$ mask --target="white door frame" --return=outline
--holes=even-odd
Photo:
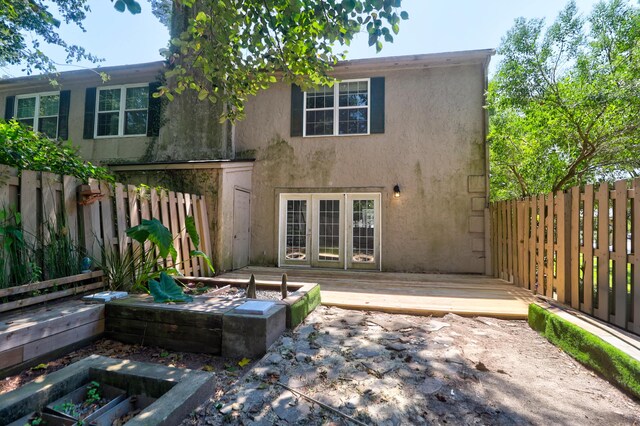
[[[340,236],[342,243],[339,266],[327,261],[326,266],[343,269],[365,269],[370,270],[375,269],[382,270],[382,228],[381,193],[279,193],[278,242],[278,266],[297,267],[311,267],[322,266],[324,262],[318,259],[319,243],[317,236],[319,228],[317,213],[320,200],[341,200],[341,215]],[[353,261],[353,234],[353,204],[354,200],[374,200],[374,263]],[[306,219],[306,258],[300,261],[285,259],[286,239],[287,200],[306,200],[307,204]]]

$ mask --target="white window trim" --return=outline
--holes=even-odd
[[[371,113],[371,78],[362,78],[360,79],[351,79],[338,81],[333,85],[334,105],[333,107],[323,108],[314,108],[313,111],[329,110],[333,110],[333,133],[328,135],[306,135],[307,107],[307,91],[303,92],[303,137],[313,138],[324,137],[339,137],[362,136],[370,135],[370,127],[371,121],[370,117]],[[360,82],[364,81],[367,82],[367,133],[359,133],[339,134],[339,113],[341,109],[351,109],[364,108],[361,106],[351,106],[339,107],[339,83]]]
[[[50,92],[45,92],[28,94],[20,95],[16,95],[14,106],[14,119],[19,120],[18,116],[18,101],[21,99],[36,98],[33,120],[34,120],[33,131],[39,132],[39,119],[42,118],[59,117],[60,108],[58,104],[58,111],[56,115],[48,115],[40,117],[39,113],[40,105],[40,98],[44,96],[60,95],[60,91],[54,91]],[[56,126],[56,134],[55,138],[57,138],[59,133],[58,123]]]
[[[94,129],[94,138],[97,139],[120,138],[137,137],[146,136],[149,124],[148,122],[149,118],[149,107],[148,104],[146,110],[147,112],[147,121],[145,131],[145,133],[124,135],[124,121],[125,111],[142,111],[146,109],[134,109],[126,110],[126,89],[144,87],[149,87],[149,84],[126,84],[124,85],[116,85],[97,88],[95,106]],[[105,113],[114,112],[117,110],[103,111],[99,111],[99,107],[100,91],[112,90],[115,89],[121,89],[120,94],[120,107],[119,112],[118,135],[104,135],[98,136],[98,117],[100,113]]]

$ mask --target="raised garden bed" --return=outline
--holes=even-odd
[[[287,328],[294,328],[302,322],[306,316],[314,310],[321,302],[321,298],[320,285],[316,283],[310,283],[288,282],[287,287],[289,291],[288,296],[284,299],[279,298],[286,305],[286,324]],[[247,285],[247,280],[218,277],[207,278],[197,277],[180,277],[181,282],[188,285],[190,284],[202,287],[210,287],[212,291],[219,291],[221,286],[228,286],[235,289],[245,289]],[[265,280],[256,280],[256,288],[258,292],[258,298],[260,298],[260,291],[264,291],[265,297],[269,299],[276,298],[280,293],[281,282]]]
[[[40,381],[29,383],[16,390],[0,396],[0,424],[22,426],[31,419],[47,417],[53,422],[46,424],[74,425],[111,424],[119,418],[130,417],[127,425],[175,425],[208,397],[214,380],[213,374],[200,371],[193,371],[137,362],[119,360],[98,356],[91,356],[51,374]],[[105,389],[101,395],[96,396],[94,383]],[[138,414],[132,417],[131,413],[138,410]]]

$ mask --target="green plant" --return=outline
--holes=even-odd
[[[130,248],[121,252],[112,248],[101,245],[102,260],[97,263],[104,272],[106,281],[112,290],[143,291],[152,292],[157,301],[187,301],[184,294],[175,281],[170,275],[178,275],[180,266],[186,259],[181,262],[174,262],[178,255],[173,244],[175,239],[167,228],[157,219],[143,220],[140,224],[125,231],[137,244]],[[203,258],[212,271],[214,271],[210,258],[203,252],[198,249],[200,239],[198,235],[193,217],[188,216],[185,221],[185,229],[196,249],[191,251],[190,256]],[[182,296],[175,292],[175,287],[179,289]],[[174,287],[168,283],[173,282]]]
[[[190,302],[194,299],[189,295],[185,295],[182,288],[176,283],[176,280],[171,277],[165,272],[161,272],[159,281],[153,280],[149,280],[149,290],[156,303],[181,302]]]
[[[5,164],[20,170],[44,171],[67,175],[74,176],[86,182],[91,178],[112,182],[116,180],[105,168],[95,166],[88,162],[84,162],[78,154],[76,148],[67,141],[56,141],[32,131],[15,121],[6,122],[0,119],[0,164]]]
[[[64,217],[60,217],[57,221],[55,225],[48,222],[45,224],[47,237],[40,242],[41,254],[43,265],[44,279],[50,279],[68,276],[77,274],[81,272],[81,262],[84,255],[82,249],[75,244],[72,240],[65,222]]]
[[[0,258],[0,288],[5,288],[10,286],[39,281],[41,279],[42,271],[37,261],[36,251],[32,244],[26,240],[22,227],[22,222],[20,213],[13,208],[0,210],[0,244],[3,254]]]
[[[101,386],[97,381],[92,381],[87,388],[87,394],[85,400],[85,405],[91,405],[99,402],[102,398],[99,387]]]
[[[53,407],[55,410],[63,413],[75,418],[78,418],[80,413],[78,411],[76,404],[70,401],[68,401]]]
[[[31,418],[27,424],[29,426],[37,426],[45,424],[44,420],[42,417],[41,413],[38,412]]]

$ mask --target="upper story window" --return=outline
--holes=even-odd
[[[356,135],[364,135],[369,134],[370,110],[370,79],[361,80],[346,80],[336,84],[332,87],[322,87],[304,93],[304,136]]]
[[[95,137],[137,135],[147,135],[147,129],[149,94],[149,89],[148,85],[129,85],[123,86],[103,88],[99,88],[97,93],[96,124]]]
[[[31,128],[35,131],[40,132],[53,139],[58,138],[58,120],[60,100],[60,95],[59,92],[46,93],[16,96],[15,117],[17,121]]]

